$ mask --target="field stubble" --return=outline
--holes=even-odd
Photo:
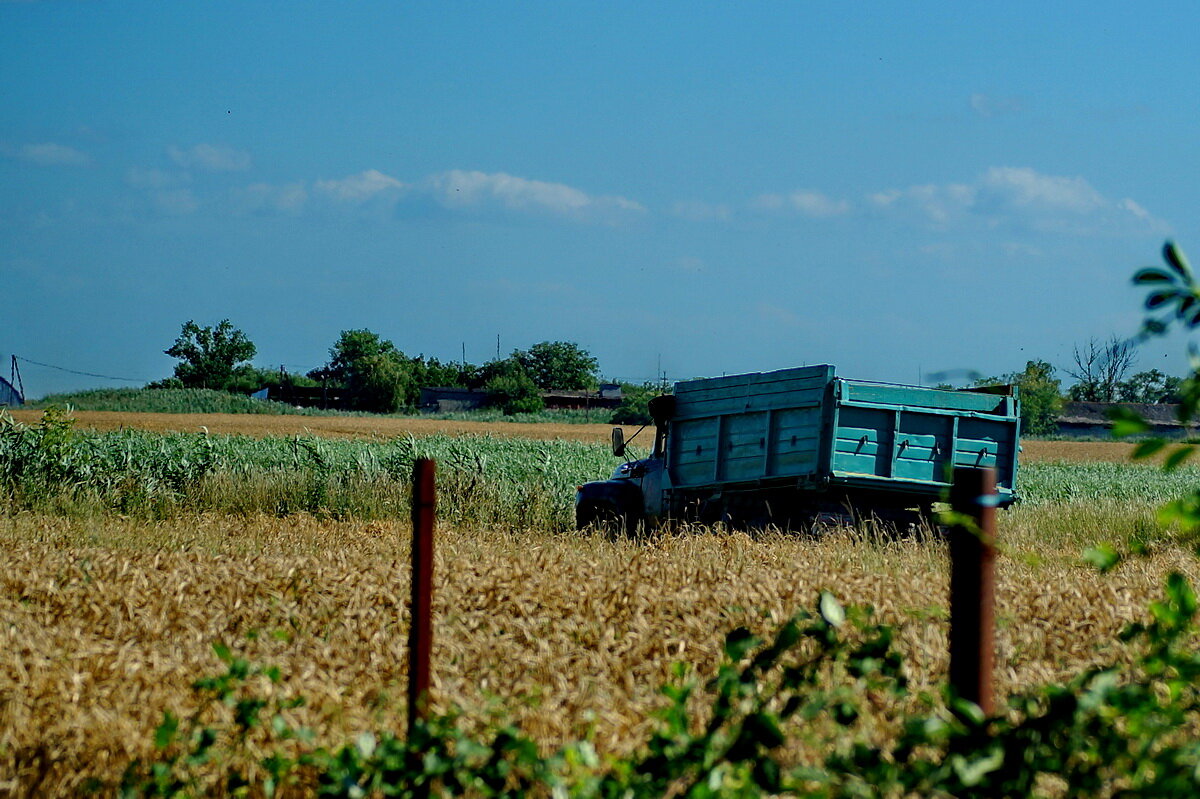
[[[211,647],[217,641],[252,661],[279,666],[285,676],[279,691],[309,698],[295,719],[316,731],[317,742],[336,746],[363,729],[402,729],[406,661],[409,531],[406,523],[208,515],[153,522],[107,517],[83,519],[20,513],[0,518],[0,543],[9,553],[0,596],[0,627],[6,643],[0,661],[0,773],[13,793],[64,794],[77,792],[87,777],[114,780],[130,758],[151,754],[154,729],[166,709],[184,717],[192,705],[191,681],[221,669]],[[813,538],[693,531],[640,543],[541,531],[499,531],[441,526],[435,571],[435,705],[463,708],[465,725],[485,725],[492,712],[514,721],[548,748],[591,734],[600,752],[622,753],[644,740],[673,662],[689,662],[701,678],[714,672],[725,632],[740,625],[766,632],[828,589],[846,603],[874,605],[879,620],[896,625],[916,686],[929,689],[945,676],[947,627],[945,550],[938,542],[876,539],[844,529]],[[1015,508],[1002,516],[1003,555],[998,566],[998,680],[1001,693],[1063,679],[1104,658],[1121,659],[1115,635],[1128,622],[1142,616],[1169,569],[1197,578],[1197,560],[1181,548],[1164,545],[1104,576],[1080,564],[1079,549],[1109,535],[1127,533],[1148,523],[1144,504],[1114,504]]]

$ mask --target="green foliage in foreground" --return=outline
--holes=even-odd
[[[871,622],[870,610],[841,607],[830,593],[822,593],[814,612],[800,612],[766,642],[742,627],[726,636],[725,661],[714,679],[701,686],[679,665],[652,735],[632,756],[602,760],[587,739],[545,756],[519,729],[505,725],[476,740],[458,730],[453,713],[418,724],[407,740],[390,730],[365,731],[333,750],[308,746],[312,734],[291,724],[288,711],[302,701],[257,693],[265,677],[271,690],[283,680],[277,669],[256,667],[217,645],[226,673],[195,683],[203,702],[185,722],[167,712],[155,734],[156,757],[129,765],[119,789],[123,796],[176,796],[245,791],[269,796],[289,787],[328,797],[444,795],[515,797],[532,794],[613,799],[631,797],[756,797],[764,794],[825,797],[946,796],[1030,796],[1054,779],[1060,796],[1194,796],[1200,788],[1200,744],[1190,733],[1200,721],[1200,655],[1195,649],[1197,599],[1184,577],[1172,574],[1163,599],[1151,605],[1151,622],[1131,625],[1121,636],[1138,653],[1133,665],[1097,666],[1064,685],[1043,686],[1009,698],[1007,709],[991,717],[947,689],[941,696],[922,695],[918,713],[892,717],[909,691],[902,656],[895,648],[893,628]],[[794,742],[819,755],[808,762],[796,759]],[[696,699],[702,699],[708,712],[693,716]]]

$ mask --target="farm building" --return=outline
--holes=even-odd
[[[1183,437],[1197,432],[1195,423],[1185,425],[1178,420],[1179,405],[1171,404],[1107,403],[1099,402],[1066,402],[1058,421],[1057,433],[1064,436],[1081,438],[1098,437],[1107,437],[1111,434],[1112,422],[1108,415],[1111,409],[1118,406],[1135,411],[1148,421],[1151,427],[1150,434],[1167,437]]]
[[[17,407],[23,405],[24,401],[20,392],[9,382],[3,378],[0,378],[0,407]]]
[[[601,384],[599,391],[569,390],[558,390],[541,392],[546,409],[615,409],[620,403],[623,394],[618,384]],[[420,407],[424,410],[444,413],[474,410],[485,407],[489,401],[485,390],[451,387],[421,388]]]

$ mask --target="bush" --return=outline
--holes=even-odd
[[[500,409],[507,415],[538,412],[544,409],[544,403],[539,388],[524,371],[518,368],[511,368],[492,377],[484,387],[488,395],[489,404]]]
[[[650,400],[659,393],[656,387],[650,384],[644,384],[640,386],[629,384],[622,384],[622,401],[613,412],[610,423],[615,424],[638,425],[650,424],[653,420],[648,407]]]

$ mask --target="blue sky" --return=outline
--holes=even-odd
[[[1138,329],[1140,296],[1127,282],[1135,267],[1155,263],[1168,236],[1200,255],[1195,179],[1200,172],[1200,51],[1184,36],[1200,22],[1196,4],[900,3],[199,3],[0,2],[0,358],[12,354],[81,371],[145,381],[168,376],[175,361],[163,354],[187,319],[210,325],[228,317],[257,343],[259,366],[319,367],[340,330],[368,326],[407,352],[475,362],[547,339],[575,340],[598,356],[605,375],[636,381],[653,379],[660,364],[670,379],[829,362],[849,377],[910,382],[944,369],[1010,372],[1034,357],[1069,367],[1074,344]],[[21,365],[28,394],[124,383]],[[1178,341],[1144,346],[1137,368],[1184,371]]]

